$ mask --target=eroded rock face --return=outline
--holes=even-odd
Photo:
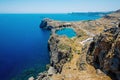
[[[72,26],[71,23],[62,22],[53,20],[48,18],[46,18],[42,20],[40,26],[40,28],[51,30],[57,28],[67,27],[71,27]]]
[[[71,52],[71,47],[62,43],[62,41],[61,43],[58,37],[57,39],[57,35],[52,35],[49,40],[49,44],[48,47],[49,45],[50,57],[51,57],[50,60],[50,65],[56,69],[58,74],[59,73],[63,70],[62,69],[63,65],[68,61],[69,61],[70,56],[72,55]]]
[[[120,80],[120,27],[118,26],[119,27],[114,27],[106,30],[102,33],[99,35],[95,37],[94,38],[93,42],[91,43],[87,53],[87,62],[93,65],[94,66],[96,67],[94,68],[100,69],[110,76],[113,80]]]
[[[50,80],[50,78],[47,72],[42,72],[41,74],[40,72],[36,80]]]
[[[42,20],[40,26],[40,28],[47,29],[52,29],[54,27],[49,24],[53,21],[50,19],[46,18]]]
[[[112,19],[116,19],[114,18],[116,17],[107,15],[102,18],[109,19],[109,20]]]

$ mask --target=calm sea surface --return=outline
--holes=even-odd
[[[80,14],[0,14],[0,80],[12,80],[10,79],[17,80],[27,80],[28,77],[37,75],[40,72],[45,70],[46,69],[45,65],[49,63],[49,53],[47,47],[47,42],[49,38],[50,34],[50,31],[40,29],[39,27],[40,21],[44,18],[51,18],[57,20],[65,21],[69,21],[88,20],[92,20],[97,19],[101,17],[101,15],[100,13],[94,14],[82,13]]]

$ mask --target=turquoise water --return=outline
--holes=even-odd
[[[50,31],[47,30],[43,30],[39,28],[40,22],[43,18],[51,18],[57,20],[65,21],[69,21],[88,20],[92,20],[100,18],[101,16],[95,14],[91,16],[87,13],[81,14],[42,14],[0,14],[0,80],[11,80],[12,78],[16,78],[13,80],[27,80],[28,77],[37,75],[38,73],[45,70],[45,65],[49,63],[49,52],[47,46],[48,48],[48,40],[50,35]],[[70,32],[69,34],[69,30],[65,31],[67,34],[68,32],[69,37],[72,37],[74,34]],[[101,14],[100,12],[99,14]]]
[[[61,36],[67,36],[68,38],[72,38],[76,36],[76,32],[71,28],[62,28],[64,29],[57,30],[56,33],[57,34]]]

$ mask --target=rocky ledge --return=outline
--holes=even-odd
[[[120,80],[120,25],[119,23],[118,27],[114,27],[106,30],[102,33],[99,35],[94,37],[93,41],[90,44],[90,45],[89,49],[87,53],[87,62],[94,66],[96,69],[100,69],[105,73],[110,76],[113,80]]]
[[[82,21],[74,22],[67,22],[55,21],[47,18],[41,21],[40,28],[51,30],[51,34],[50,38],[48,42],[48,47],[50,55],[50,62],[48,70],[44,72],[39,74],[36,80],[120,80],[120,43],[119,39],[120,37],[120,10],[118,10],[110,14],[109,14],[97,20]],[[69,27],[74,29],[77,34],[77,36],[73,38],[68,38],[65,36],[60,36],[55,33],[57,29],[66,28],[64,27]],[[30,79],[34,79],[32,76]]]

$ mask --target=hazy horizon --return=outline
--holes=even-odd
[[[84,12],[50,12],[52,13],[47,12],[49,13],[45,12],[47,13],[42,12],[38,13],[33,13],[27,12],[29,13],[24,13],[20,12],[22,13],[16,13],[18,12],[14,13],[0,13],[1,14],[65,14],[78,13],[95,13],[99,12],[104,13],[111,12],[113,11],[95,11],[91,12],[93,11],[87,12],[88,11]],[[116,11],[115,9],[114,11]]]
[[[21,13],[19,14],[23,13],[25,14],[32,13],[36,14],[43,13],[65,13],[80,12],[103,12],[114,11],[120,9],[120,4],[119,6],[120,0],[108,1],[110,0],[103,0],[99,1],[93,0],[92,1],[88,0],[81,1],[77,0],[76,1],[74,0],[68,1],[70,0],[59,0],[61,1],[55,0],[51,0],[53,1],[47,0],[19,0],[21,1],[15,0],[0,0],[0,14],[5,14],[5,13],[9,14],[13,13],[17,14],[15,13]]]

